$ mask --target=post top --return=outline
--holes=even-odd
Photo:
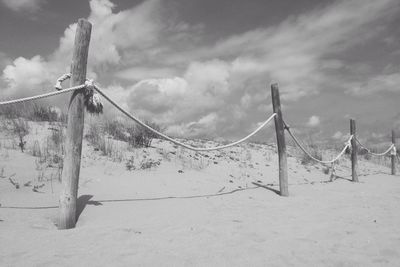
[[[91,27],[92,25],[87,19],[83,18],[79,18],[78,20],[78,24],[80,24]]]
[[[272,83],[271,86],[272,89],[278,89],[278,83]]]

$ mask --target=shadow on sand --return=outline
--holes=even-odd
[[[94,196],[92,195],[82,195],[77,199],[76,212],[76,220],[78,220],[81,214],[87,205],[93,205],[97,206],[102,205],[101,203],[96,201],[92,201],[91,198]]]
[[[87,201],[88,206],[89,205],[103,205],[100,203],[115,202],[126,202],[147,201],[155,201],[159,200],[178,199],[187,199],[204,198],[215,197],[225,195],[232,194],[236,192],[250,190],[257,189],[258,187],[259,186],[256,187],[239,188],[231,191],[212,194],[197,195],[187,196],[171,196],[163,197],[147,198],[143,198],[121,199],[109,199],[101,200]]]
[[[277,194],[278,195],[280,195],[280,191],[271,187],[270,187],[267,185],[260,184],[260,183],[253,182],[251,183],[257,186],[257,187],[261,187],[265,189],[269,190]]]

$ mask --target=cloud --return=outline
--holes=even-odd
[[[158,123],[176,123],[180,121],[185,121],[190,124],[194,117],[206,112],[211,112],[220,109],[223,104],[224,95],[229,93],[227,80],[229,76],[228,66],[222,62],[214,60],[207,62],[193,62],[188,68],[182,77],[178,77],[162,79],[154,79],[144,80],[136,84],[130,88],[131,93],[129,100],[130,107],[144,116],[155,119]]]
[[[169,68],[159,68],[139,67],[135,67],[131,68],[125,69],[116,73],[115,76],[119,78],[132,81],[137,81],[149,79],[162,78],[173,78],[176,74],[174,70]]]
[[[93,24],[93,29],[89,51],[88,76],[92,78],[97,78],[97,72],[107,73],[108,67],[121,63],[120,60],[124,49],[144,49],[150,42],[156,42],[158,34],[162,29],[159,22],[156,19],[158,10],[160,5],[159,0],[149,0],[129,10],[113,13],[114,4],[107,0],[91,0],[90,5],[91,11],[88,18]],[[27,88],[33,88],[43,84],[53,84],[58,77],[62,74],[68,72],[71,61],[76,28],[76,23],[69,25],[60,39],[60,44],[58,48],[46,58],[39,55],[35,56],[31,59],[20,57],[5,67],[2,78],[7,85],[6,92],[15,92],[23,90],[23,85]],[[30,4],[37,3],[41,3],[41,1],[29,1]],[[131,28],[136,28],[132,35]],[[24,93],[30,93],[27,89]]]
[[[391,92],[400,92],[399,88],[400,82],[400,72],[395,72],[397,73],[383,74],[377,75],[369,79],[365,82],[360,82],[354,83],[351,89],[346,92],[358,96],[374,94],[374,93],[386,91]]]
[[[89,56],[89,75],[103,81],[105,91],[115,97],[118,102],[140,116],[164,125],[172,132],[192,135],[205,133],[223,135],[229,133],[240,135],[251,130],[251,126],[262,120],[271,112],[268,85],[272,82],[279,82],[282,100],[286,103],[285,108],[289,109],[294,100],[335,87],[341,81],[336,77],[349,65],[346,58],[337,57],[380,34],[382,26],[379,22],[382,18],[389,19],[398,8],[395,0],[368,1],[362,0],[336,1],[331,4],[285,19],[279,24],[259,28],[229,36],[223,36],[218,40],[210,40],[204,33],[204,25],[192,25],[180,20],[166,1],[148,0],[126,10],[115,12],[115,6],[110,0],[91,0],[88,18],[93,24]],[[46,58],[39,56],[28,59],[21,58],[8,66],[3,74],[10,90],[23,87],[21,81],[30,81],[32,86],[54,81],[58,75],[68,71],[72,54],[76,24],[71,24],[64,32],[58,48]],[[362,92],[370,91],[378,81],[388,88],[399,78],[394,74],[387,74],[383,77],[376,77],[376,81],[368,85],[352,82],[353,88],[363,87]],[[319,124],[319,117],[311,116],[309,123],[313,127]],[[33,79],[33,73],[42,78]],[[345,79],[340,86],[349,82]],[[29,65],[32,69],[25,73]],[[121,85],[128,85],[125,90]]]
[[[315,127],[319,125],[320,123],[320,118],[317,116],[314,115],[310,117],[307,123],[307,125],[311,127]]]
[[[50,74],[48,70],[47,64],[41,56],[35,56],[30,59],[20,57],[14,60],[12,64],[8,65],[4,68],[2,77],[8,85],[8,87],[5,93],[8,94],[19,94],[19,91],[29,91],[34,90],[43,85],[47,81]]]
[[[343,135],[344,134],[340,131],[337,131],[333,136],[332,134],[332,138],[338,140],[342,139]]]
[[[90,6],[91,12],[88,19],[93,25],[89,54],[89,65],[95,69],[103,66],[119,64],[123,53],[123,49],[133,48],[138,49],[144,49],[151,43],[156,41],[158,33],[162,29],[156,19],[158,16],[157,12],[158,0],[148,0],[139,5],[134,8],[116,13],[111,12],[115,6],[110,0],[90,0]],[[67,55],[69,59],[72,51],[76,27],[76,23],[71,25],[65,30],[64,35],[60,40],[60,46],[55,52],[53,56],[55,60],[63,60]]]
[[[217,131],[218,115],[215,113],[210,113],[203,117],[202,117],[197,121],[193,121],[189,123],[169,126],[166,130],[166,133],[175,136],[184,136],[188,138],[197,137],[203,137],[205,136],[210,137],[210,132],[211,133]],[[215,135],[211,135],[211,136],[216,137]]]
[[[12,10],[16,12],[29,12],[34,13],[40,10],[41,6],[47,1],[45,0],[1,0],[5,6]]]

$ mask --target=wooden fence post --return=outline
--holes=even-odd
[[[352,179],[353,182],[359,182],[358,177],[357,171],[358,169],[357,155],[358,151],[357,149],[356,132],[356,122],[354,119],[350,119],[350,134],[354,136],[353,137],[351,141],[351,151]]]
[[[281,109],[279,91],[278,84],[271,84],[271,92],[273,108],[273,112],[277,114],[274,119],[276,132],[278,152],[279,162],[279,174],[280,196],[289,196],[288,187],[288,182],[287,163],[286,148],[284,132],[284,126],[282,114]]]
[[[62,189],[59,203],[60,211],[58,229],[67,229],[74,228],[76,223],[76,209],[79,179],[84,121],[84,100],[83,89],[73,92],[69,103],[67,129],[66,134],[65,155],[62,176]],[[92,26],[87,20],[79,19],[77,24],[71,69],[72,75],[70,85],[75,86],[85,83],[88,53]]]
[[[395,155],[392,151],[391,156],[391,173],[392,175],[396,175],[396,153]],[[396,137],[395,132],[396,131],[392,130],[392,145],[393,143],[396,147]]]

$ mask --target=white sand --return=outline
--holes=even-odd
[[[157,141],[155,146],[177,154],[160,155],[162,150],[147,149],[149,158],[162,159],[161,166],[152,170],[138,170],[129,172],[125,168],[125,163],[111,162],[85,145],[82,166],[79,194],[88,200],[75,229],[59,231],[54,224],[57,216],[57,204],[60,185],[55,180],[51,189],[50,182],[46,182],[40,193],[33,192],[31,187],[16,188],[5,178],[0,178],[0,241],[0,266],[400,266],[400,177],[388,175],[388,168],[364,162],[360,163],[360,174],[360,183],[348,182],[350,171],[348,161],[343,160],[337,173],[347,179],[338,179],[331,183],[319,183],[330,179],[319,166],[303,166],[293,157],[289,157],[290,198],[281,197],[272,191],[251,184],[258,181],[264,184],[277,183],[277,160],[274,151],[266,146],[245,146],[222,152],[208,153],[209,157],[200,156],[198,160],[194,159],[195,153],[177,150],[165,142]],[[5,166],[5,174],[17,173],[16,178],[21,183],[35,179],[36,171],[33,157],[14,150],[8,150],[8,156],[1,156],[1,166]],[[47,209],[7,209],[8,206],[51,207]],[[135,156],[143,156],[142,151]]]

